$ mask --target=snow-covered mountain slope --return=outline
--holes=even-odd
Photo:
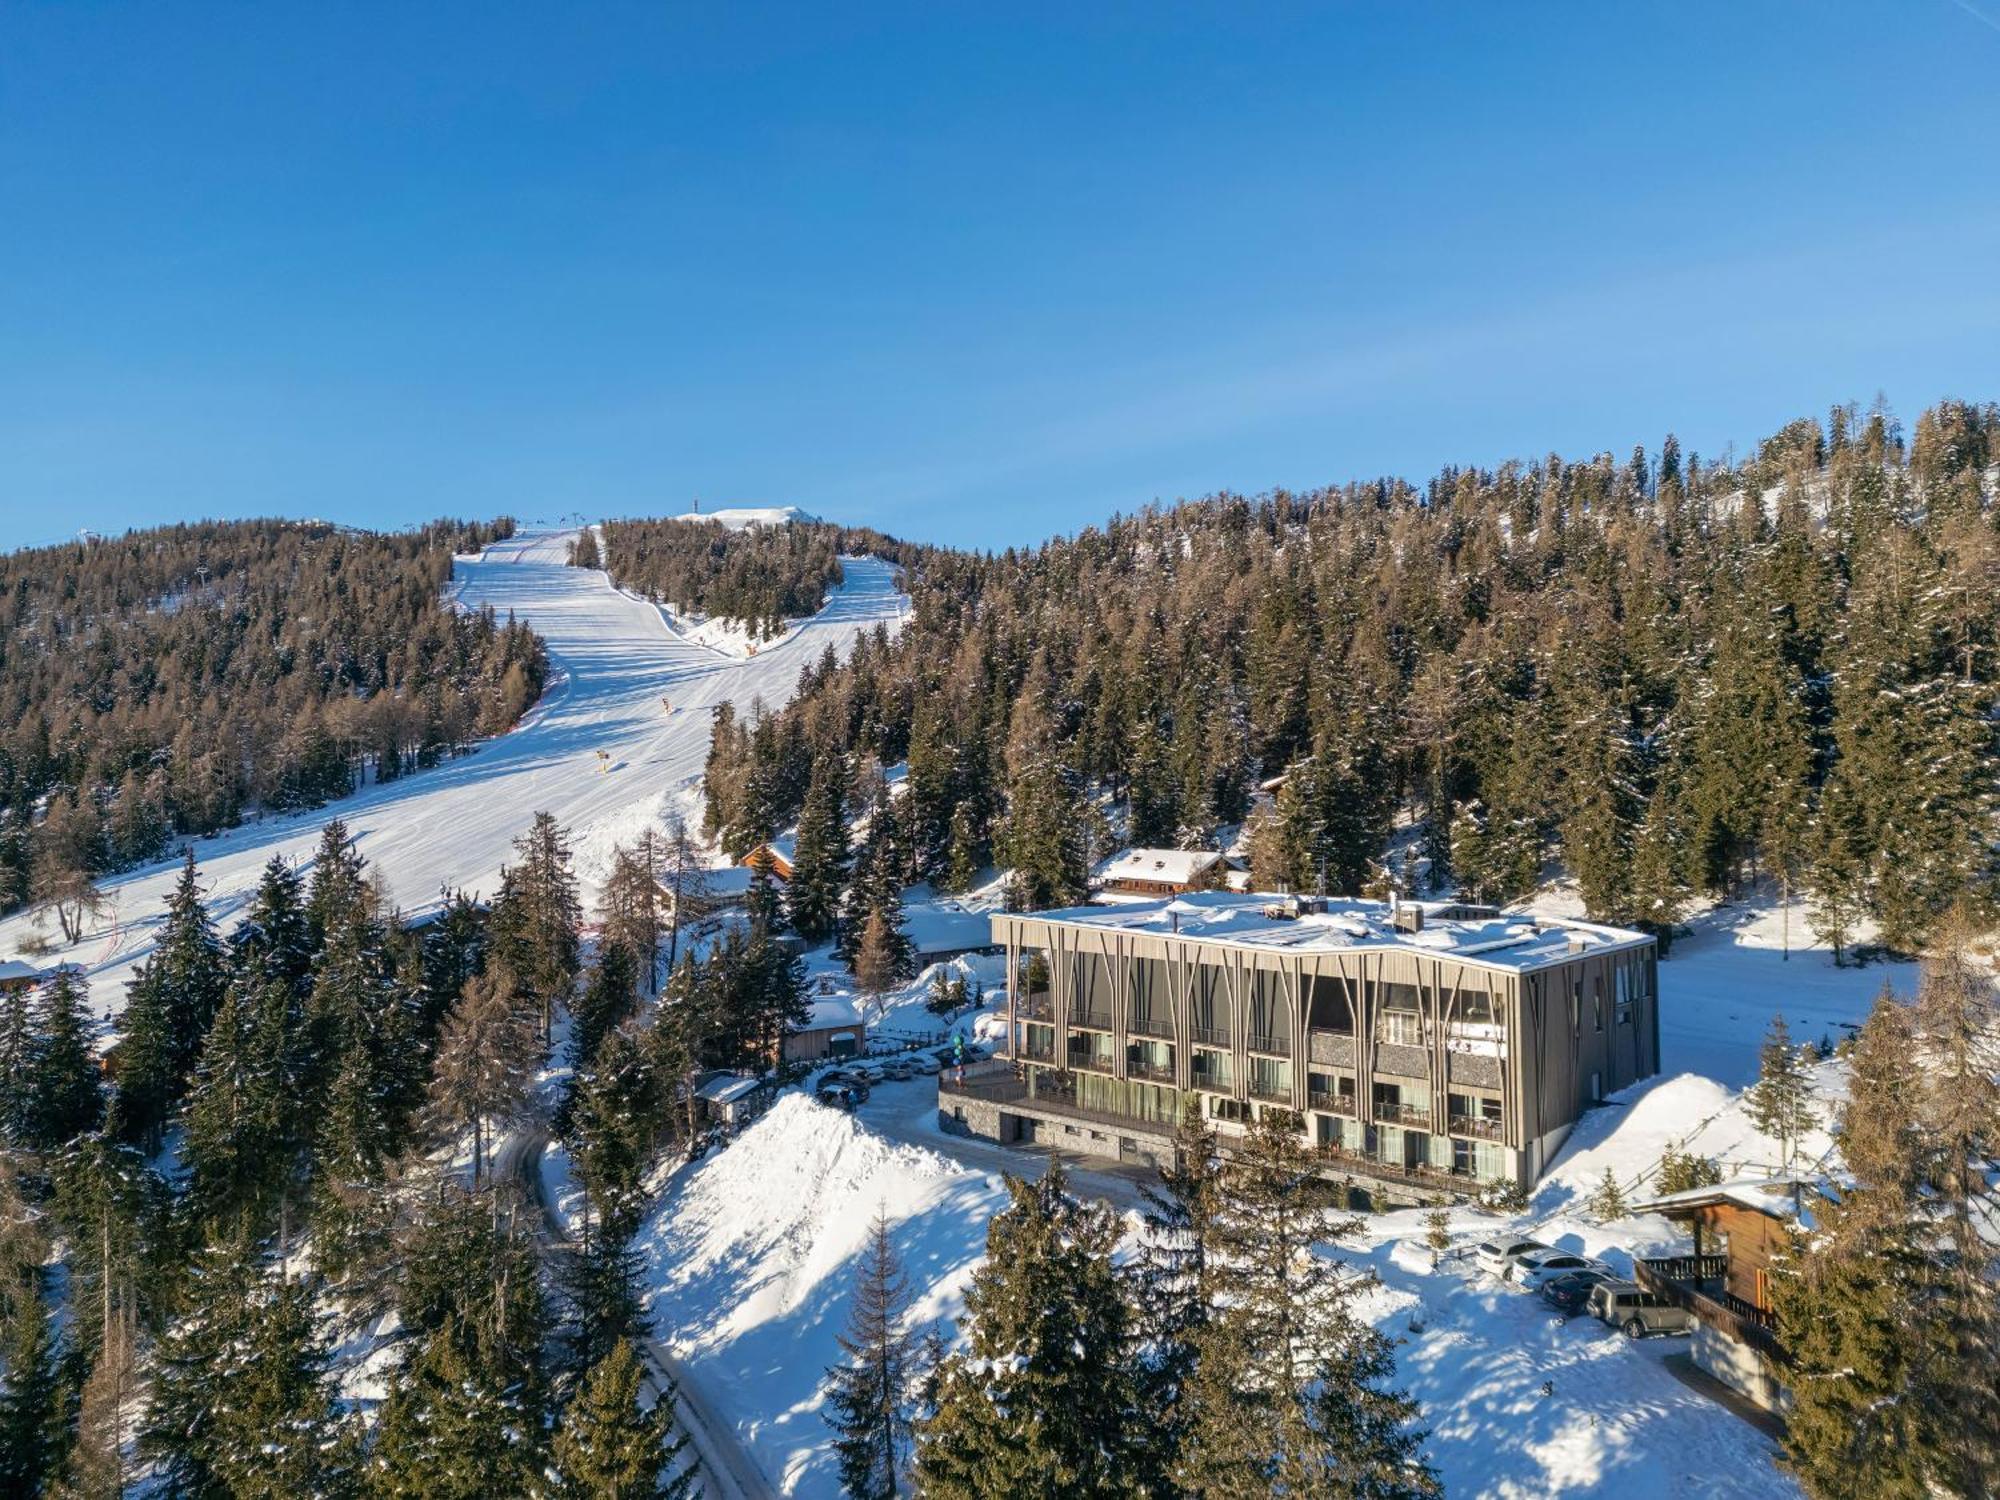
[[[800,671],[830,644],[843,653],[878,622],[898,629],[905,609],[889,564],[870,558],[842,559],[847,579],[821,612],[749,659],[719,653],[672,631],[654,606],[616,591],[602,572],[565,566],[570,531],[523,534],[456,563],[455,598],[465,608],[485,606],[526,619],[548,642],[552,682],[543,700],[516,729],[443,766],[361,792],[317,812],[256,822],[194,845],[211,912],[225,930],[235,921],[272,854],[305,861],[329,818],[342,817],[398,905],[413,913],[434,904],[445,886],[490,895],[513,842],[537,811],[550,811],[569,831],[587,896],[609,866],[610,851],[674,807],[692,810],[708,743],[712,708],[720,702],[783,704],[794,693]],[[78,944],[49,956],[85,969],[96,1011],[109,1016],[121,1008],[132,968],[149,949],[177,868],[169,863],[109,877],[102,886],[113,907]],[[0,954],[20,951],[33,935],[27,913],[0,922]]]
[[[798,522],[809,522],[820,519],[793,505],[762,507],[728,507],[707,511],[690,511],[675,519],[716,522],[731,530],[743,530],[760,525],[774,526]]]

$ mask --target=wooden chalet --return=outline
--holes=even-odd
[[[1096,883],[1103,891],[1144,896],[1169,896],[1221,887],[1232,867],[1226,856],[1214,850],[1194,850],[1131,848],[1104,861],[1095,872]]]
[[[1793,1179],[1732,1181],[1673,1194],[1636,1205],[1634,1211],[1656,1213],[1691,1230],[1691,1255],[1634,1260],[1635,1279],[1649,1290],[1671,1297],[1696,1318],[1691,1354],[1697,1366],[1767,1410],[1782,1415],[1790,1402],[1783,1375],[1787,1359],[1778,1335],[1770,1291],[1771,1264],[1789,1245],[1790,1229],[1811,1189]]]

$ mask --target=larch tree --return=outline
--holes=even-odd
[[[473,1139],[473,1182],[476,1187],[483,1178],[492,1134],[518,1116],[526,1104],[542,1046],[533,1011],[517,989],[511,971],[494,968],[468,982],[458,1005],[444,1022],[432,1074],[430,1107],[433,1119],[447,1127],[471,1130]]]
[[[825,1388],[843,1490],[854,1500],[893,1500],[907,1491],[906,1473],[913,1440],[914,1409],[922,1378],[919,1343],[908,1323],[912,1297],[909,1284],[895,1250],[885,1212],[879,1207],[856,1272],[847,1329],[836,1337],[844,1359],[828,1370]]]

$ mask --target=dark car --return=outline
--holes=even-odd
[[[854,1085],[849,1085],[822,1083],[816,1092],[816,1097],[821,1103],[848,1110],[854,1109],[862,1097]]]
[[[1586,1311],[1593,1288],[1615,1279],[1603,1273],[1591,1270],[1581,1270],[1567,1273],[1547,1281],[1538,1289],[1541,1298],[1565,1317],[1576,1316]]]

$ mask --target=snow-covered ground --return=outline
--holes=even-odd
[[[948,1333],[983,1250],[986,1218],[1005,1201],[998,1171],[1038,1172],[1038,1158],[939,1131],[931,1079],[882,1085],[855,1116],[789,1094],[735,1142],[677,1178],[648,1222],[642,1240],[653,1270],[652,1312],[661,1335],[703,1373],[709,1395],[782,1494],[809,1498],[839,1494],[819,1390],[848,1314],[855,1263],[870,1219],[881,1207],[921,1296],[913,1316]],[[1535,1297],[1482,1276],[1461,1256],[1433,1268],[1421,1211],[1370,1217],[1360,1242],[1342,1253],[1380,1278],[1366,1311],[1398,1341],[1398,1379],[1420,1399],[1448,1494],[1488,1496],[1794,1496],[1797,1488],[1774,1465],[1771,1439],[1679,1377],[1686,1339],[1633,1341],[1587,1318],[1561,1322]],[[1642,1200],[1669,1144],[1715,1158],[1727,1175],[1772,1173],[1778,1149],[1748,1122],[1739,1090],[1755,1077],[1757,1049],[1772,1014],[1782,1009],[1801,1043],[1860,1020],[1885,981],[1908,993],[1916,977],[1908,964],[1836,968],[1793,913],[1791,959],[1782,956],[1783,916],[1766,906],[1706,913],[1660,967],[1664,1072],[1587,1113],[1523,1214],[1504,1220],[1468,1206],[1451,1211],[1455,1246],[1512,1229],[1627,1269],[1633,1256],[1687,1252],[1684,1237],[1656,1215],[1598,1224],[1585,1207],[1608,1166],[1630,1199]],[[1832,1147],[1823,1122],[1844,1091],[1843,1063],[1815,1069],[1822,1124],[1800,1143],[1800,1164],[1824,1164]],[[1137,1177],[1130,1167],[1080,1173],[1079,1184],[1129,1210]],[[886,997],[888,1018],[921,1016],[921,982]]]
[[[570,531],[525,533],[456,564],[455,598],[466,608],[485,606],[526,619],[548,642],[552,677],[545,698],[515,730],[433,770],[368,789],[316,812],[256,822],[194,845],[211,912],[226,931],[249,899],[262,866],[275,853],[306,861],[329,818],[344,818],[374,870],[406,912],[425,909],[449,886],[489,895],[514,841],[537,811],[550,811],[569,831],[586,894],[608,869],[612,849],[671,811],[695,812],[712,708],[720,702],[782,704],[792,696],[801,670],[830,644],[842,652],[879,623],[898,629],[906,602],[895,592],[893,567],[875,558],[843,559],[846,581],[820,613],[746,660],[706,648],[669,630],[655,607],[616,591],[602,572],[565,566]],[[87,971],[94,1008],[107,1017],[121,1009],[132,968],[149,950],[177,869],[171,862],[111,877],[102,884],[113,908],[76,944],[40,960],[76,963]],[[20,951],[33,935],[28,914],[0,921],[0,955]]]

